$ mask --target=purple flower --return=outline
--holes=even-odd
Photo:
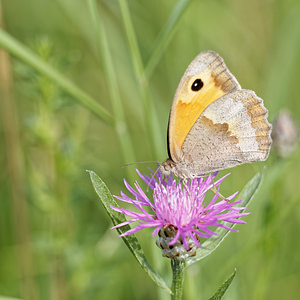
[[[173,234],[168,241],[169,246],[173,246],[179,242],[184,245],[186,250],[191,249],[191,243],[201,248],[200,238],[208,238],[218,233],[213,231],[213,227],[221,227],[236,232],[222,222],[237,223],[246,223],[238,218],[250,213],[239,213],[245,207],[236,207],[242,200],[230,202],[237,195],[237,192],[230,196],[217,202],[219,196],[219,189],[222,182],[229,174],[214,182],[217,172],[211,174],[204,178],[198,178],[176,181],[171,174],[164,178],[160,172],[154,173],[153,170],[151,178],[142,174],[137,170],[139,176],[153,192],[153,201],[150,200],[137,182],[132,187],[124,180],[125,186],[132,195],[130,197],[121,192],[121,197],[113,196],[122,201],[133,204],[139,212],[135,212],[122,208],[112,207],[114,210],[130,217],[131,219],[111,228],[114,229],[134,222],[138,222],[137,226],[119,236],[125,236],[136,232],[144,228],[153,227],[153,236],[167,228],[172,230]],[[210,201],[204,201],[207,191],[213,188],[217,189],[216,192]],[[148,211],[144,208],[149,207]]]

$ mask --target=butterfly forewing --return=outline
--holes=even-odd
[[[228,70],[222,58],[214,52],[210,51],[203,51],[193,60],[186,70],[180,82],[176,92],[174,98],[170,115],[168,131],[168,142],[169,152],[173,161],[178,161],[182,155],[181,151],[184,140],[194,124],[206,107],[219,98],[226,94],[235,90],[240,89],[240,85],[232,74]]]

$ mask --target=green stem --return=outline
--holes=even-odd
[[[107,123],[111,125],[113,124],[113,119],[111,115],[101,106],[92,98],[80,89],[74,84],[66,78],[60,73],[40,58],[28,48],[24,45],[19,42],[7,33],[4,30],[0,29],[0,46],[2,47],[10,53],[48,78],[49,78],[65,91],[72,96],[79,102],[84,106],[94,113],[101,119]]]
[[[172,259],[171,262],[172,271],[173,273],[172,288],[171,288],[173,293],[171,297],[172,300],[181,300],[182,298],[183,285],[184,277],[185,262],[181,261],[177,259]]]
[[[14,230],[14,236],[16,248],[16,256],[18,261],[16,265],[20,272],[19,276],[23,279],[19,280],[20,292],[24,298],[34,300],[38,299],[38,289],[35,270],[36,272],[32,243],[30,223],[29,203],[26,191],[26,173],[24,156],[23,154],[24,148],[22,143],[21,132],[22,125],[20,124],[17,104],[18,104],[14,96],[13,89],[14,84],[13,80],[11,59],[8,53],[0,48],[0,118],[2,125],[1,130],[3,133],[3,140],[1,140],[2,149],[6,154],[6,158],[2,166],[5,173],[5,164],[7,168],[7,184],[10,185],[10,197],[9,202],[11,205],[11,211]],[[0,1],[0,27],[4,27],[2,2]]]
[[[125,114],[122,103],[118,83],[117,76],[115,70],[107,36],[104,25],[101,18],[98,13],[98,9],[96,0],[88,0],[88,5],[92,21],[94,28],[99,52],[101,55],[108,88],[113,110],[114,116],[114,123],[115,127],[119,140],[122,152],[126,163],[136,162],[132,143],[128,128],[126,123]],[[133,169],[127,168],[128,175],[132,178],[135,178],[136,173]]]
[[[148,134],[151,138],[151,143],[152,151],[155,155],[156,159],[160,157],[161,153],[161,149],[164,149],[164,145],[161,130],[158,119],[155,106],[154,105],[150,98],[150,92],[147,79],[145,76],[145,71],[141,53],[139,47],[128,5],[127,0],[119,0],[120,9],[128,42],[135,74],[140,90],[142,101],[143,102],[144,118],[146,125]]]
[[[161,56],[165,53],[165,49],[167,48],[170,43],[180,24],[180,20],[189,4],[191,3],[191,0],[178,0],[164,27],[161,31],[157,39],[154,47],[150,57],[147,63],[145,68],[145,72],[146,76],[149,80],[153,73],[160,60]]]

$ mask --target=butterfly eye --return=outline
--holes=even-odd
[[[196,91],[195,92],[200,90],[203,86],[204,84],[202,80],[200,79],[196,79],[193,83],[191,87],[192,91]]]

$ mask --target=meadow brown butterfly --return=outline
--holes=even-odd
[[[181,178],[193,178],[202,174],[233,167],[240,164],[258,161],[263,161],[267,159],[271,145],[271,125],[267,119],[268,112],[263,104],[263,100],[256,95],[254,91],[242,89],[235,77],[230,73],[223,60],[218,54],[212,51],[202,51],[189,65],[180,81],[174,97],[169,117],[168,132],[168,150],[169,158],[160,165],[161,172],[166,175],[172,173]]]

